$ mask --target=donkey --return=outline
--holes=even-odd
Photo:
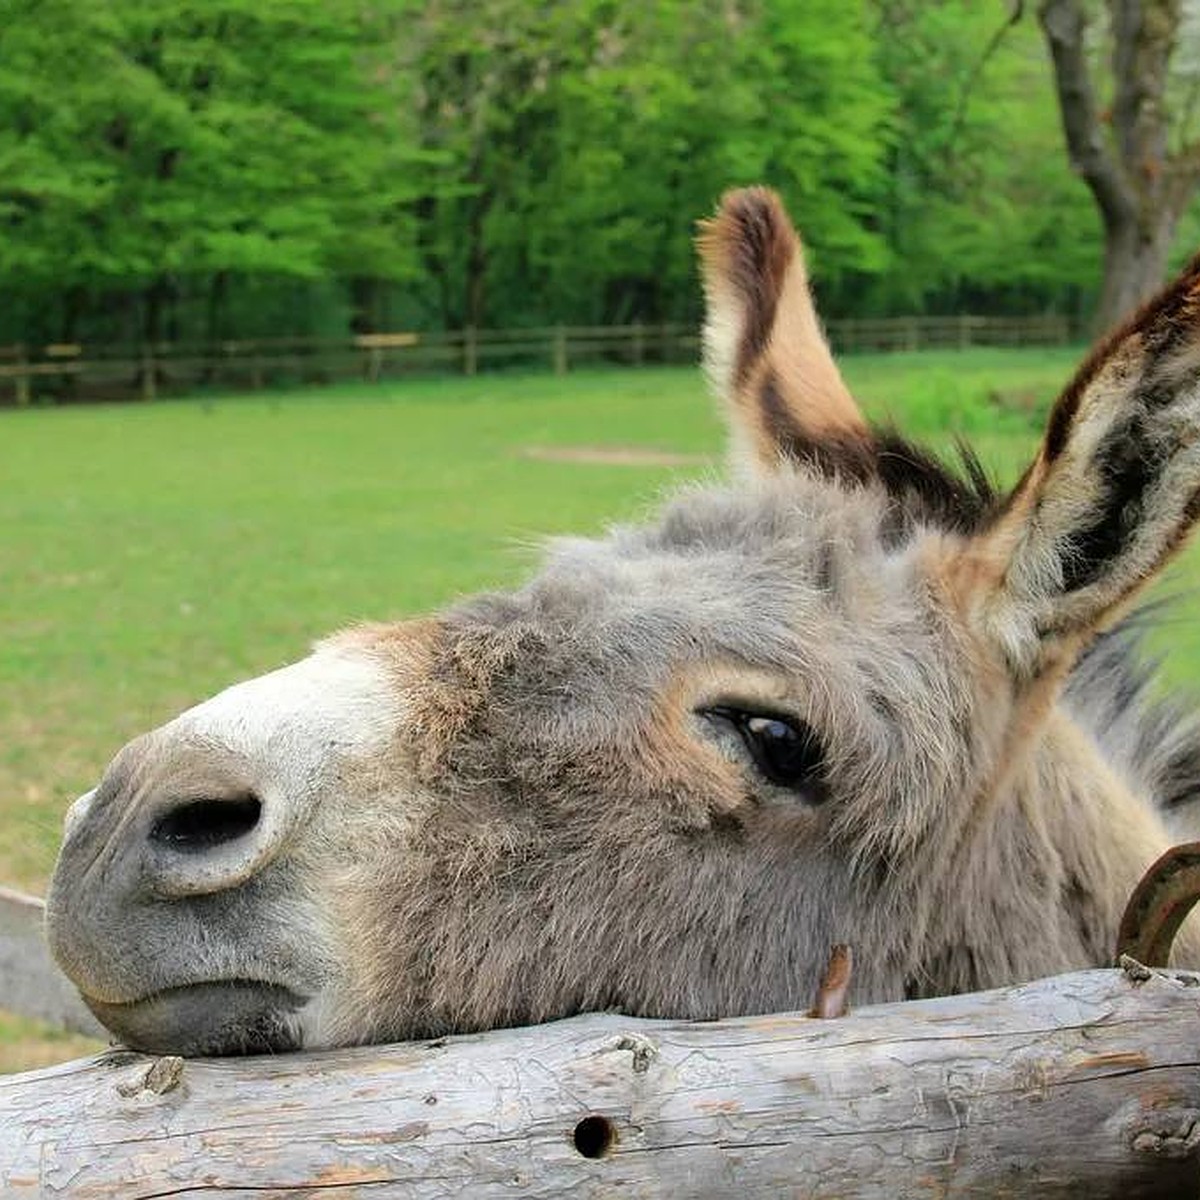
[[[231,688],[123,748],[96,787],[72,805],[48,903],[48,932],[56,957],[101,1021],[132,1047],[191,1054],[325,1047],[537,1022],[595,1008],[676,1019],[805,1008],[834,942],[855,947],[855,1002],[912,998],[992,986],[1110,961],[1123,903],[1144,870],[1189,824],[1200,787],[1200,736],[1194,721],[1152,698],[1129,601],[1179,548],[1200,510],[1200,262],[1090,355],[1054,407],[1038,454],[1010,494],[996,495],[971,457],[955,469],[865,422],[833,362],[812,304],[799,240],[774,194],[754,188],[728,194],[700,239],[707,303],[705,365],[731,423],[736,482],[684,490],[651,525],[553,544],[537,577],[516,591],[469,599],[432,618],[355,628],[324,641],[302,662]],[[1180,957],[1200,959],[1200,937],[1184,929]]]

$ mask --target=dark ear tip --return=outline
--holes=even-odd
[[[767,187],[756,186],[729,190],[722,197],[714,218],[700,223],[698,246],[707,273],[731,274],[742,279],[778,276],[790,260],[798,244],[798,239],[784,206],[777,193]]]
[[[781,199],[773,189],[763,186],[728,189],[722,196],[718,206],[718,219],[726,219],[737,223],[754,222],[788,225],[787,214]]]

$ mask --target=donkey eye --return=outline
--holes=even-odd
[[[703,710],[702,715],[732,727],[741,739],[759,771],[773,784],[804,792],[810,802],[819,803],[826,798],[825,766],[824,753],[820,740],[810,726],[789,717],[750,712],[722,706]]]

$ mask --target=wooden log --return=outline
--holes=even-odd
[[[868,1008],[831,1021],[782,1014],[693,1024],[593,1014],[539,1027],[337,1052],[219,1060],[151,1059],[124,1051],[0,1080],[0,1189],[6,1197],[68,1194],[78,1200],[204,1196],[537,1197],[901,1197],[1086,1196],[1090,1199],[1195,1196],[1200,1182],[1200,976],[1138,969],[1081,972],[987,993]]]
[[[44,937],[44,903],[40,900],[0,886],[0,1008],[74,1032],[104,1039],[108,1036],[81,1001],[74,987],[54,963]]]

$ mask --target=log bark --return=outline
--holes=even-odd
[[[1130,970],[1086,971],[992,992],[863,1009],[832,1021],[783,1014],[700,1023],[639,1020],[610,1014],[430,1042],[237,1060],[150,1059],[124,1051],[0,1081],[0,1191],[7,1197],[71,1195],[79,1200],[181,1196],[535,1197],[625,1195],[644,1197],[994,1197],[1186,1197],[1200,1189],[1200,976],[1132,966]]]

